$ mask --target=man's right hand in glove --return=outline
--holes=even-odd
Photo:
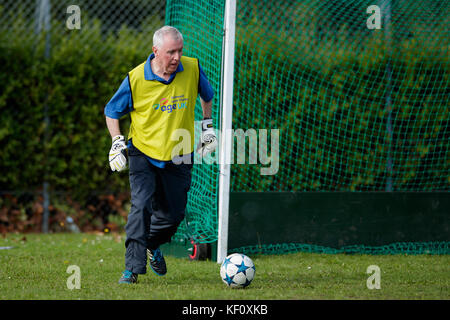
[[[125,169],[127,164],[126,151],[127,147],[125,143],[125,139],[123,135],[117,135],[112,138],[112,145],[109,154],[109,160],[110,166],[112,171],[121,171]]]

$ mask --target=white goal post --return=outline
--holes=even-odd
[[[233,102],[234,57],[235,43],[236,0],[226,0],[225,7],[224,32],[222,63],[222,81],[221,112],[220,116],[221,124],[221,136],[219,148],[219,161],[220,167],[218,199],[218,231],[217,254],[217,263],[222,263],[227,256],[228,244],[228,227],[229,205],[230,175],[230,171],[232,144],[232,136],[231,132],[232,124]]]

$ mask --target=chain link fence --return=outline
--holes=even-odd
[[[80,29],[90,29],[96,24],[100,24],[103,33],[116,32],[125,27],[141,32],[160,27],[164,24],[166,0],[132,0],[126,1],[111,0],[107,1],[89,0],[68,1],[64,0],[57,1],[53,0],[23,0],[19,1],[9,0],[1,0],[0,5],[0,30],[9,32],[11,39],[18,36],[27,37],[34,37],[37,31],[54,29],[61,33],[65,33],[69,30]]]
[[[62,231],[67,229],[71,217],[85,231],[123,226],[128,198],[126,177],[113,176],[107,169],[107,154],[110,141],[102,115],[104,106],[111,97],[128,71],[146,58],[152,49],[153,32],[165,24],[166,0],[135,0],[121,1],[79,0],[75,1],[57,0],[0,0],[0,76],[2,83],[0,87],[0,108],[1,118],[0,143],[6,147],[0,158],[0,170],[2,177],[0,184],[0,232],[25,231]],[[80,178],[75,176],[82,166],[93,174],[84,181],[72,182]],[[81,202],[74,202],[72,197],[76,191],[87,193]],[[78,157],[71,150],[77,150]],[[100,133],[105,127],[105,134]]]
[[[64,0],[57,1],[53,0],[23,0],[19,1],[9,0],[1,0],[0,5],[0,32],[11,41],[22,41],[35,38],[44,31],[56,36],[70,36],[74,34],[87,38],[93,34],[99,32],[105,37],[114,36],[126,30],[132,34],[146,34],[148,40],[145,44],[151,51],[151,40],[154,30],[164,25],[166,0],[132,0],[126,1],[111,0],[107,1],[89,0],[68,1]],[[54,45],[54,41],[49,36],[47,45]],[[97,50],[103,50],[100,46]]]

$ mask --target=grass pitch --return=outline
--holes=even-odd
[[[258,255],[251,257],[256,267],[256,275],[251,285],[245,289],[230,289],[222,282],[219,275],[219,264],[212,261],[190,261],[186,258],[166,257],[168,272],[164,277],[157,276],[151,270],[145,275],[140,275],[138,285],[117,285],[124,267],[124,235],[100,234],[8,234],[0,240],[0,300],[49,300],[89,300],[93,299],[124,300],[134,299],[155,300],[207,300],[212,299],[248,300],[347,299],[353,300],[360,299],[380,300],[385,299],[431,299],[446,300],[450,299],[450,256],[422,255],[388,255],[384,256],[300,253],[272,256]],[[380,289],[368,289],[367,280],[373,273],[367,273],[367,268],[372,265],[378,266],[380,271]],[[68,279],[74,273],[67,273],[68,268],[73,265],[78,266],[80,271],[80,289],[69,289],[67,285]]]

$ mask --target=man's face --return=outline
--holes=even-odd
[[[153,47],[153,50],[160,63],[160,64],[163,69],[164,73],[171,74],[175,72],[179,64],[182,55],[183,45],[183,40],[179,39],[175,40],[170,35],[166,35],[163,44],[160,48]]]

